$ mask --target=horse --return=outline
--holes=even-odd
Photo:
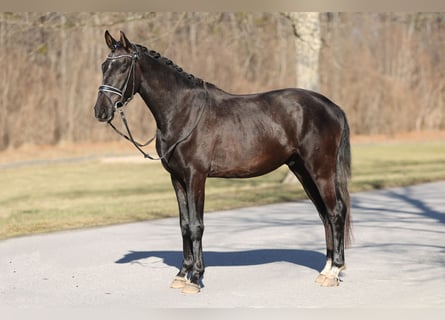
[[[96,120],[111,124],[115,113],[119,111],[129,134],[121,134],[131,141],[148,158],[161,160],[163,166],[170,175],[178,204],[183,247],[182,265],[171,283],[171,287],[181,289],[185,293],[200,293],[204,271],[202,240],[204,229],[203,218],[206,178],[248,178],[266,174],[285,164],[298,179],[308,196],[312,200],[324,226],[326,246],[326,264],[315,280],[319,285],[326,287],[339,286],[339,273],[345,269],[345,248],[349,244],[351,232],[350,203],[348,185],[351,175],[351,157],[348,121],[343,110],[329,99],[319,93],[299,88],[289,88],[260,93],[237,95],[226,92],[216,86],[188,73],[171,61],[155,51],[129,41],[122,30],[118,41],[106,30],[105,41],[110,51],[102,65],[103,79],[94,108]],[[135,142],[128,127],[123,108],[136,93],[140,95],[154,117],[156,124],[156,151],[160,158],[155,158],[143,152],[140,144]]]

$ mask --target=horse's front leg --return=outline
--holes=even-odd
[[[172,288],[182,288],[184,293],[197,293],[201,290],[199,283],[204,273],[204,265],[202,253],[202,237],[204,229],[203,217],[205,190],[205,176],[197,175],[193,176],[184,183],[177,179],[172,174],[171,178],[176,194],[180,215],[180,224],[183,241],[183,260],[181,269],[175,277],[171,285]],[[188,281],[187,277],[190,273],[190,278]]]
[[[189,217],[187,199],[185,188],[183,184],[177,179],[172,175],[171,179],[176,195],[179,209],[180,225],[183,242],[183,258],[182,265],[179,271],[171,284],[171,288],[180,289],[184,288],[186,283],[188,274],[190,273],[193,267],[194,257],[193,259],[192,243],[190,238],[189,227]]]
[[[189,283],[187,282],[183,290],[184,293],[198,293],[200,290],[200,281],[203,276],[205,268],[203,259],[202,246],[202,238],[204,230],[203,213],[204,209],[205,189],[205,183],[206,177],[196,173],[192,175],[187,183],[187,198],[189,218],[188,229],[192,248],[193,258],[193,265]]]

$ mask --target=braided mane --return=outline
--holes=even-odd
[[[149,50],[145,47],[141,45],[136,45],[143,53],[156,60],[159,60],[159,62],[166,65],[183,77],[185,79],[196,85],[199,85],[203,83],[203,80],[194,76],[193,74],[186,73],[183,69],[177,65],[171,60],[165,57],[164,57],[159,53],[154,50]]]

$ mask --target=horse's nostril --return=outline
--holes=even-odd
[[[106,110],[104,109],[102,109],[95,113],[95,115],[96,119],[102,122],[107,121],[108,121],[109,117],[109,116]]]

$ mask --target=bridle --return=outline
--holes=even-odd
[[[115,102],[113,106],[114,110],[119,112],[122,122],[126,129],[128,135],[123,133],[112,124],[111,119],[107,122],[114,130],[116,132],[130,142],[143,154],[144,158],[147,158],[151,160],[161,160],[166,158],[169,153],[175,149],[177,145],[186,140],[197,126],[202,116],[208,95],[207,87],[205,81],[203,81],[203,85],[205,92],[205,99],[197,118],[193,126],[189,132],[178,140],[172,145],[168,149],[164,154],[159,157],[154,157],[144,151],[142,148],[150,144],[157,137],[157,133],[144,144],[137,142],[132,135],[123,109],[133,98],[135,94],[135,76],[136,62],[139,57],[137,50],[131,55],[118,55],[120,56],[107,57],[107,60],[114,60],[127,57],[132,59],[128,74],[122,90],[109,85],[103,84],[99,87],[99,92],[108,92],[120,96],[120,99]],[[124,100],[124,95],[127,89],[131,77],[132,79],[132,92],[131,96]],[[111,101],[111,100],[106,94],[105,96]]]
[[[99,86],[99,92],[108,92],[119,95],[121,100],[116,101],[113,106],[115,111],[120,109],[130,102],[133,98],[135,94],[135,72],[136,62],[139,56],[137,50],[131,55],[122,55],[111,57],[107,57],[107,60],[116,60],[122,58],[131,58],[131,65],[125,82],[123,86],[122,90],[112,86],[103,84],[104,85]],[[133,75],[132,78],[133,85],[132,88],[132,92],[131,96],[124,101],[124,93],[126,92],[131,75]]]
[[[113,125],[112,120],[109,120],[108,123],[118,134],[134,144],[134,146],[143,154],[145,158],[148,158],[152,160],[160,160],[155,158],[144,152],[141,148],[146,146],[150,144],[155,138],[156,134],[145,143],[141,144],[134,139],[129,128],[127,119],[126,118],[123,107],[125,107],[133,98],[135,94],[135,72],[136,62],[139,57],[137,50],[131,55],[122,55],[110,57],[107,57],[107,60],[114,60],[124,58],[130,58],[132,59],[130,68],[124,84],[122,90],[117,88],[113,86],[102,84],[104,85],[99,86],[99,92],[107,92],[118,95],[121,98],[115,102],[113,106],[114,111],[118,111],[120,115],[122,122],[126,129],[128,136],[123,133]],[[131,96],[124,101],[124,95],[127,89],[131,77],[132,75],[132,92]],[[106,97],[111,101],[111,100],[107,95]]]

